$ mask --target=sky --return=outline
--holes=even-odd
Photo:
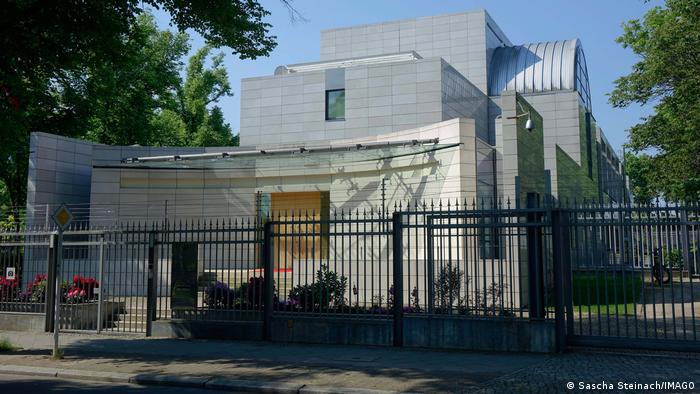
[[[607,94],[613,90],[615,79],[630,72],[632,65],[639,59],[630,51],[614,41],[622,32],[622,22],[642,17],[647,10],[662,3],[658,0],[646,2],[639,0],[567,0],[551,1],[495,0],[487,1],[465,0],[296,0],[292,4],[305,20],[292,21],[288,11],[279,0],[261,0],[261,4],[272,13],[265,20],[272,25],[271,34],[277,36],[278,45],[270,56],[251,60],[240,60],[224,48],[219,50],[227,54],[225,62],[234,95],[221,99],[218,105],[222,108],[227,122],[231,124],[235,135],[239,129],[240,101],[240,78],[271,75],[278,65],[317,61],[320,57],[320,31],[325,29],[466,11],[485,8],[513,44],[580,38],[586,55],[591,90],[593,115],[618,153],[628,137],[626,131],[654,108],[633,106],[622,109],[612,108],[607,101]],[[159,28],[169,28],[170,20],[168,13],[154,12]],[[203,39],[189,30],[193,52],[204,44]]]

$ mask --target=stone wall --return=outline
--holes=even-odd
[[[487,98],[479,89],[449,64],[439,58],[431,58],[385,64],[363,65],[345,68],[345,118],[341,120],[325,120],[326,70],[302,72],[243,79],[241,83],[241,144],[264,146],[300,144],[332,144],[339,140],[369,137],[415,128],[459,117],[475,119],[479,137],[488,141],[487,118]]]
[[[325,30],[321,32],[321,60],[329,60],[377,55],[410,51],[414,51],[423,57],[441,57],[484,92],[486,92],[487,76],[487,67],[490,56],[488,49],[502,45],[511,45],[509,40],[484,9],[473,11],[372,24]]]

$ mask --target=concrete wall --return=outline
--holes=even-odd
[[[90,200],[92,211],[92,224],[100,226],[114,225],[121,220],[161,220],[167,216],[183,216],[190,217],[220,215],[218,216],[234,215],[238,210],[235,204],[231,204],[231,211],[225,204],[201,204],[220,195],[220,187],[235,188],[242,186],[228,182],[229,176],[225,177],[224,186],[219,182],[221,172],[213,171],[213,176],[206,183],[201,171],[174,170],[166,171],[153,170],[144,179],[144,171],[136,170],[125,170],[121,168],[121,159],[131,157],[222,152],[249,149],[245,147],[209,147],[205,148],[187,147],[143,147],[97,146],[94,151],[93,172]],[[212,210],[206,210],[211,206]]]
[[[381,181],[385,179],[385,204],[392,207],[394,203],[416,200],[447,198],[473,199],[476,195],[477,169],[477,144],[482,152],[488,148],[476,136],[475,121],[470,119],[454,119],[418,128],[369,137],[335,141],[339,145],[374,142],[403,141],[417,139],[440,138],[440,144],[464,144],[455,148],[391,159],[360,161],[350,158],[342,159],[338,156],[315,166],[308,166],[306,161],[289,157],[257,163],[259,167],[245,169],[232,160],[231,168],[198,170],[186,169],[140,169],[136,166],[96,167],[93,185],[92,202],[95,206],[110,207],[121,221],[149,219],[159,220],[164,217],[165,201],[168,200],[168,217],[173,219],[250,216],[255,214],[255,193],[315,191],[330,191],[330,210],[345,211],[360,209],[379,211],[382,202]]]
[[[0,331],[17,331],[40,332],[45,332],[45,313],[22,313],[0,312]]]
[[[27,226],[41,226],[51,221],[50,216],[56,208],[62,204],[82,204],[82,210],[75,209],[79,219],[87,214],[87,205],[90,201],[90,195],[92,152],[95,144],[70,138],[39,132],[35,132],[30,135],[30,154],[28,166],[27,205]]]
[[[534,321],[511,319],[487,319],[431,316],[405,315],[403,329],[403,346],[408,347],[486,351],[550,353],[555,351],[555,334],[554,323],[550,321]],[[271,328],[272,334],[272,341],[284,343],[305,343],[382,346],[393,346],[393,321],[389,319],[364,319],[354,318],[291,315],[273,315]],[[263,322],[218,322],[200,321],[162,320],[154,322],[154,337],[235,339],[242,340],[262,340]]]
[[[411,51],[415,51],[424,58],[440,56],[485,93],[487,83],[487,67],[491,52],[486,49],[506,44],[511,45],[509,40],[484,9],[473,11],[365,25],[325,30],[321,32],[321,60],[330,60]]]
[[[267,146],[312,143],[320,144],[335,143],[339,140],[369,137],[423,126],[459,117],[475,119],[479,137],[488,140],[487,119],[487,98],[477,87],[465,78],[449,64],[438,57],[397,63],[355,66],[345,68],[345,120],[325,120],[325,71],[312,71],[243,79],[241,83],[241,125],[240,136],[242,144]]]
[[[544,152],[545,168],[551,171],[551,192],[555,197],[559,197],[558,186],[560,182],[557,177],[559,173],[557,169],[557,146],[573,160],[581,166],[582,152],[585,156],[586,146],[586,141],[582,139],[582,129],[585,134],[585,123],[582,123],[582,111],[585,111],[580,101],[580,97],[576,91],[559,91],[537,94],[521,94],[524,99],[542,116],[544,144]],[[495,134],[497,122],[496,118],[503,112],[500,107],[501,97],[490,97],[489,104],[489,114],[491,131]],[[587,158],[583,156],[584,163]]]
[[[502,111],[502,117],[498,120],[496,138],[498,183],[499,187],[499,196],[505,200],[510,201],[513,207],[519,206],[524,207],[527,193],[534,192],[539,194],[543,199],[545,192],[545,162],[544,155],[543,118],[523,96],[513,91],[505,91],[500,98],[500,104]],[[526,129],[525,126],[528,116],[524,116],[512,119],[517,115],[526,114],[529,112],[535,127],[532,131]]]

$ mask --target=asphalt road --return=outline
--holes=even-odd
[[[159,386],[147,386],[117,383],[106,383],[78,380],[66,380],[54,378],[0,374],[0,393],[20,393],[24,394],[62,392],[79,393],[99,392],[104,393],[171,393],[175,392],[188,394],[213,393],[209,390],[192,388],[178,388]]]

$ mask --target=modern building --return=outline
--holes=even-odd
[[[321,31],[320,60],[307,63],[282,65],[269,75],[244,78],[241,83],[240,147],[183,148],[100,145],[42,133],[32,134],[27,203],[29,225],[47,224],[49,215],[60,203],[70,204],[76,216],[93,226],[109,226],[136,220],[143,221],[216,219],[312,216],[322,218],[340,213],[378,217],[397,205],[446,202],[491,207],[495,202],[512,207],[524,206],[527,196],[538,196],[540,203],[577,198],[598,202],[622,202],[627,194],[619,161],[593,117],[586,62],[581,43],[576,39],[514,46],[485,10],[459,13]],[[290,236],[276,245],[277,268],[294,268],[283,283],[307,283],[330,250],[351,260],[368,249],[319,235],[316,250],[306,250]],[[222,261],[215,260],[221,245],[206,253],[200,242],[199,267],[223,279],[238,270],[260,268],[260,255],[253,245],[250,253]],[[461,247],[484,260],[496,258],[503,263],[495,234],[478,233],[480,247]],[[350,285],[381,277],[381,268],[344,266],[340,273],[350,277]],[[525,256],[509,255],[508,259],[516,262],[511,292],[525,294],[521,278],[528,276]],[[391,246],[387,237],[369,249],[373,257],[389,256]],[[410,245],[415,256],[428,256],[428,247],[422,238]],[[412,261],[417,276],[427,279],[424,262]],[[364,289],[362,295],[367,301],[376,295]],[[519,239],[505,236],[517,250]],[[35,267],[44,267],[45,258],[36,260]]]
[[[98,145],[37,133],[32,136],[32,154],[29,165],[28,208],[37,222],[46,219],[41,210],[63,202],[90,205],[93,220],[110,221],[143,218],[249,215],[269,210],[385,209],[396,202],[456,198],[469,201],[509,200],[522,205],[526,192],[537,192],[543,200],[550,196],[557,199],[582,198],[600,202],[621,202],[627,192],[622,179],[620,162],[593,116],[585,55],[578,39],[519,45],[514,45],[484,9],[473,11],[321,31],[320,61],[279,66],[272,75],[244,78],[241,83],[240,147],[212,148],[120,147]]]

